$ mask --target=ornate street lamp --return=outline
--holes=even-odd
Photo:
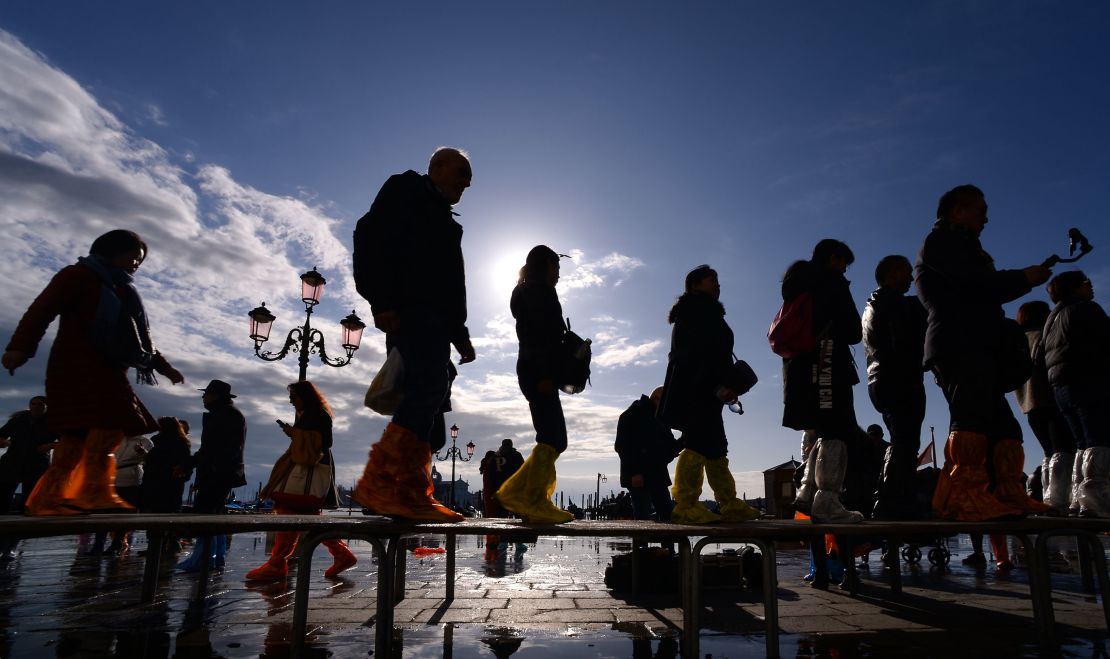
[[[607,482],[606,476],[600,473],[597,473],[597,479],[594,506],[594,520],[598,519],[600,512],[600,482]]]
[[[249,312],[250,324],[250,338],[255,342],[255,355],[266,361],[277,361],[286,357],[292,348],[299,345],[299,381],[305,381],[310,353],[317,353],[323,363],[333,367],[343,367],[351,362],[355,351],[359,348],[363,332],[366,326],[353,311],[340,322],[343,332],[341,345],[346,354],[346,358],[329,358],[326,352],[324,337],[319,330],[311,327],[310,320],[314,307],[318,304],[327,280],[315,268],[300,275],[302,300],[306,308],[305,325],[291,329],[283,346],[279,352],[263,351],[262,346],[268,339],[275,316],[265,307],[265,303]]]
[[[473,457],[477,446],[472,442],[466,443],[466,457],[463,457],[460,449],[456,445],[456,441],[459,433],[459,429],[457,425],[453,425],[449,430],[452,443],[451,447],[447,451],[448,454],[441,456],[438,451],[435,455],[438,460],[444,461],[450,458],[451,462],[451,484],[449,494],[449,507],[454,509],[455,485],[455,464],[456,460],[467,462]]]

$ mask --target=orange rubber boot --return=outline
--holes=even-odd
[[[38,481],[25,502],[26,514],[30,516],[69,516],[81,514],[80,512],[62,504],[66,501],[66,493],[74,479],[74,471],[80,462],[84,447],[84,438],[74,435],[63,435],[53,450],[53,455],[48,469]]]
[[[274,545],[269,559],[259,567],[248,572],[245,576],[245,580],[251,582],[273,582],[285,579],[288,575],[288,558],[293,552],[297,544],[298,534],[294,532],[276,532]]]
[[[357,564],[357,558],[349,548],[342,540],[335,539],[333,540],[326,540],[322,542],[327,548],[333,559],[333,564],[325,571],[324,576],[330,579],[338,577],[341,573],[353,567]]]
[[[434,486],[430,474],[432,456],[429,444],[423,442],[411,431],[395,423],[390,423],[386,428],[379,442],[371,448],[369,460],[354,493],[354,500],[377,514],[415,520],[439,522],[459,522],[464,516],[449,509],[433,498]]]
[[[133,506],[125,501],[116,494],[114,484],[116,465],[114,452],[123,439],[123,432],[115,430],[94,429],[89,431],[84,442],[85,448],[78,470],[83,469],[83,478],[73,493],[67,505],[86,512],[117,512],[134,510]]]
[[[415,436],[408,438],[409,431],[398,425],[391,423],[385,429],[379,441],[371,447],[367,464],[353,494],[354,501],[379,514],[385,514],[384,509],[392,507],[390,494],[396,490],[396,474],[402,463],[408,440],[415,441]]]
[[[1039,514],[1048,512],[1052,507],[1029,497],[1023,482],[1024,454],[1022,441],[1013,439],[999,440],[994,447],[994,467],[996,479],[996,485],[993,493],[998,500],[1005,504],[1019,509],[1025,514]]]
[[[989,534],[989,540],[995,557],[997,570],[1006,571],[1012,570],[1014,566],[1010,559],[1009,548],[1004,534]]]
[[[402,504],[402,510],[396,514],[409,519],[437,522],[461,522],[465,516],[448,508],[434,498],[434,483],[431,478],[432,454],[429,443],[416,441],[414,436],[414,440],[410,445],[404,461],[405,468],[397,477],[397,495]]]
[[[946,455],[945,473],[948,478],[943,487],[939,483],[934,495],[932,505],[934,514],[940,518],[968,521],[982,521],[1023,514],[1021,509],[1002,502],[988,491],[989,481],[986,465],[988,439],[981,433],[957,430],[950,433],[945,451]]]

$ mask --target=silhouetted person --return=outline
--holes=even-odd
[[[919,517],[914,489],[921,430],[926,408],[922,363],[927,322],[925,311],[917,297],[906,295],[913,282],[913,270],[908,259],[900,255],[889,255],[880,260],[874,273],[878,287],[869,298],[862,316],[864,344],[867,362],[868,395],[890,434],[890,445],[886,452],[872,517],[876,519],[913,519]]]
[[[1025,331],[1033,364],[1033,370],[1028,380],[1014,392],[1020,409],[1025,414],[1031,430],[1041,445],[1044,455],[1039,471],[1039,483],[1029,483],[1027,490],[1034,499],[1036,490],[1040,491],[1040,499],[1060,514],[1067,514],[1069,509],[1073,467],[1076,449],[1075,440],[1057,404],[1054,392],[1048,380],[1048,374],[1043,355],[1042,335],[1050,310],[1049,305],[1041,299],[1021,304],[1016,315],[1017,322]],[[1036,470],[1029,478],[1032,482],[1038,474]]]
[[[200,447],[193,457],[196,472],[195,481],[196,494],[193,505],[193,512],[199,514],[225,514],[225,505],[233,488],[245,485],[244,454],[247,428],[243,415],[234,405],[231,385],[221,380],[212,380],[203,391],[202,402],[207,411],[203,415]],[[213,538],[212,551],[216,566],[222,565],[226,544],[226,536],[221,534]],[[198,539],[194,553],[178,567],[187,571],[199,569],[201,543]]]
[[[852,299],[845,273],[855,257],[847,244],[833,239],[823,239],[815,246],[811,259],[794,262],[784,275],[781,288],[783,301],[787,303],[804,294],[811,295],[812,313],[812,330],[816,339],[816,349],[784,359],[784,407],[783,426],[797,430],[812,430],[816,440],[806,454],[802,482],[794,506],[818,521],[835,522],[858,522],[864,518],[860,512],[846,509],[840,500],[848,467],[848,449],[845,443],[856,438],[859,428],[855,415],[852,389],[859,381],[850,347],[862,341],[861,319]]]
[[[720,302],[720,285],[717,272],[707,265],[700,265],[686,275],[683,294],[676,300],[669,313],[668,320],[672,327],[671,347],[660,410],[661,418],[671,427],[682,431],[681,441],[683,448],[678,458],[672,491],[675,503],[671,516],[673,521],[683,523],[739,522],[759,518],[759,512],[738,498],[727,455],[728,446],[722,416],[724,406],[737,400],[738,393],[729,381],[733,360],[734,334],[725,319],[725,308]],[[713,513],[700,503],[704,477],[708,480],[721,513]]]
[[[1045,357],[1049,382],[1053,388],[1059,408],[1072,431],[1077,447],[1073,477],[1074,507],[1081,516],[1110,517],[1110,372],[1110,320],[1101,306],[1095,301],[1092,283],[1082,271],[1068,271],[1057,276],[1049,283],[1049,295],[1056,305],[1046,322],[1044,331]]]
[[[936,222],[921,247],[915,267],[918,295],[928,313],[924,365],[933,371],[950,407],[950,432],[945,449],[945,462],[931,503],[935,516],[972,522],[1048,510],[1048,506],[1029,498],[1023,484],[1024,455],[1021,430],[1004,395],[1015,387],[1005,382],[1012,357],[1004,353],[1006,325],[1002,305],[1028,293],[1033,286],[1047,281],[1052,271],[1038,264],[1019,270],[997,270],[990,255],[983,249],[979,237],[987,221],[987,204],[981,190],[972,185],[961,185],[945,193],[939,201]],[[989,489],[988,452],[992,455],[995,481],[993,492]]]
[[[536,434],[536,445],[521,467],[499,488],[496,497],[503,508],[520,516],[527,523],[557,524],[572,521],[573,515],[555,506],[551,500],[556,484],[555,460],[567,447],[567,429],[559,394],[559,376],[561,371],[562,341],[566,328],[555,286],[559,278],[559,255],[547,246],[538,245],[530,249],[511,297],[510,306],[516,325],[519,349],[516,368],[518,384],[527,402]]]
[[[442,435],[435,425],[449,394],[451,345],[459,351],[461,365],[476,359],[466,324],[466,290],[461,240],[463,231],[452,209],[471,182],[472,172],[468,157],[457,149],[443,147],[432,155],[426,176],[410,170],[389,178],[355,228],[353,254],[355,286],[370,304],[376,327],[386,333],[387,348],[400,350],[405,370],[403,399],[378,442],[373,445],[364,471],[352,498],[375,513],[429,521],[461,521],[463,516],[438,502],[431,494],[430,470],[434,439]]]
[[[0,458],[0,513],[18,512],[13,505],[14,492],[20,486],[25,500],[50,465],[50,453],[59,437],[49,430],[47,419],[47,402],[45,396],[36,396],[30,399],[27,409],[13,413],[0,430],[0,448],[6,447],[6,451]]]
[[[129,505],[116,495],[113,483],[115,465],[113,453],[124,437],[156,431],[157,423],[130,387],[128,372],[134,367],[139,381],[153,385],[155,371],[177,384],[185,379],[154,347],[143,302],[133,284],[133,276],[149,253],[146,243],[133,231],[113,230],[98,237],[91,246],[89,255],[59,271],[26,311],[0,361],[11,373],[33,356],[51,321],[59,317],[58,330],[50,352],[46,372],[46,394],[51,410],[47,426],[61,436],[50,465],[25,503],[29,515],[69,515],[85,512],[130,509]]]
[[[671,430],[657,418],[657,410],[663,395],[663,387],[656,387],[650,397],[642,396],[631,404],[619,417],[614,448],[620,457],[620,485],[629,490],[634,519],[651,519],[653,511],[659,521],[670,521],[673,504],[669,490],[671,483],[668,466],[681,449]]]
[[[176,417],[161,417],[159,421],[159,432],[151,437],[152,447],[146,457],[144,478],[142,484],[142,511],[154,513],[177,513],[181,510],[184,487],[192,473],[191,444],[183,425]]]

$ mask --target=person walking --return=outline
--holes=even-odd
[[[1110,516],[1110,392],[1110,320],[1101,306],[1094,299],[1094,290],[1090,279],[1081,271],[1062,272],[1050,281],[1048,291],[1055,306],[1045,324],[1043,340],[1048,380],[1053,389],[1059,409],[1071,430],[1077,446],[1073,467],[1073,502],[1070,506],[1078,515],[1105,518]]]
[[[979,240],[987,221],[988,206],[982,191],[969,183],[949,190],[939,200],[935,223],[920,249],[915,266],[918,296],[929,314],[923,365],[932,370],[950,408],[950,425],[944,463],[932,500],[934,516],[965,521],[980,521],[1009,516],[1045,512],[1049,507],[1030,498],[1023,485],[1024,454],[1021,429],[1004,395],[1026,381],[1029,373],[1010,373],[1023,356],[1006,352],[1010,330],[1001,305],[1021,297],[1051,276],[1051,270],[1038,264],[1018,270],[998,270]],[[993,461],[993,488],[988,463]]]
[[[1073,466],[1076,449],[1075,440],[1057,404],[1052,386],[1049,384],[1047,368],[1043,356],[1043,331],[1050,312],[1050,306],[1041,299],[1022,304],[1017,311],[1016,320],[1025,332],[1033,365],[1032,373],[1026,383],[1014,391],[1020,410],[1025,414],[1030,428],[1041,445],[1044,455],[1040,471],[1040,482],[1041,500],[1057,514],[1066,515],[1069,509]]]
[[[629,491],[634,519],[644,520],[651,519],[653,512],[657,520],[663,522],[670,521],[674,505],[669,489],[671,482],[668,470],[668,464],[677,457],[681,449],[671,430],[658,419],[657,412],[665,390],[661,386],[655,388],[649,396],[642,396],[631,404],[619,417],[614,448],[620,458],[620,485]]]
[[[203,415],[200,447],[193,457],[196,493],[192,511],[197,514],[226,514],[225,505],[233,489],[245,485],[244,454],[247,429],[245,419],[233,402],[236,397],[229,383],[212,379],[203,391],[202,403],[207,411]],[[220,533],[211,540],[212,558],[216,567],[222,566],[226,549],[226,536]],[[178,568],[188,572],[200,569],[202,542],[199,538],[194,551]]]
[[[665,424],[682,432],[680,442],[683,448],[678,456],[672,492],[675,503],[670,516],[673,522],[699,524],[721,521],[738,522],[758,518],[761,513],[736,497],[735,482],[727,459],[728,445],[722,415],[724,406],[737,400],[735,384],[729,382],[729,372],[733,364],[733,332],[724,318],[725,308],[719,301],[721,289],[717,272],[708,265],[701,265],[690,271],[685,278],[684,292],[671,308],[667,321],[673,326],[667,372],[659,412]],[[712,512],[700,503],[703,479],[707,479],[719,507],[720,514]]]
[[[158,513],[177,513],[181,511],[185,483],[189,480],[192,472],[191,443],[181,422],[175,417],[167,417],[158,418],[159,432],[151,438],[152,446],[146,457],[142,485],[141,508],[143,512]]]
[[[498,489],[496,497],[503,508],[520,516],[525,523],[554,524],[569,522],[574,518],[572,514],[556,506],[551,500],[556,486],[555,460],[567,447],[567,429],[559,394],[561,344],[566,328],[555,286],[559,279],[560,267],[558,254],[546,245],[538,245],[530,249],[511,297],[510,308],[516,323],[519,350],[516,368],[518,384],[527,402],[536,434],[536,444],[528,458]]]
[[[914,488],[921,429],[925,414],[926,404],[922,365],[927,322],[925,310],[916,296],[906,295],[913,283],[912,266],[906,256],[890,255],[880,260],[875,271],[876,289],[869,298],[862,316],[864,345],[867,363],[868,396],[890,435],[890,445],[884,457],[872,515],[874,519],[893,520],[922,518],[923,511],[917,510]]]
[[[370,303],[376,327],[386,333],[387,350],[399,350],[405,368],[402,400],[378,442],[372,446],[366,466],[353,495],[354,500],[375,513],[425,521],[459,522],[465,517],[435,500],[430,475],[434,440],[442,437],[442,411],[448,398],[453,366],[449,361],[452,344],[460,354],[459,364],[471,363],[476,358],[466,325],[466,287],[461,240],[463,230],[452,209],[471,182],[472,172],[468,156],[457,148],[441,147],[432,155],[426,176],[411,170],[389,178],[355,228],[353,253],[354,279],[358,292]]]
[[[126,510],[132,507],[116,495],[114,486],[115,464],[113,453],[124,437],[155,431],[158,425],[128,383],[128,371],[134,367],[139,383],[156,384],[154,372],[167,376],[174,385],[185,381],[155,347],[142,301],[132,278],[148,254],[147,244],[133,231],[117,229],[99,236],[90,247],[89,255],[59,271],[26,311],[0,359],[3,367],[12,373],[34,356],[41,340],[54,318],[61,318],[46,367],[46,398],[51,402],[47,428],[60,435],[49,466],[26,501],[27,515],[43,516]]]
[[[824,238],[815,245],[811,259],[794,262],[784,275],[781,288],[783,303],[789,303],[804,295],[809,295],[812,312],[812,336],[815,346],[812,350],[783,359],[784,385],[784,412],[782,426],[811,433],[803,434],[810,440],[810,449],[805,452],[802,479],[794,506],[818,522],[856,523],[865,519],[862,513],[844,508],[841,498],[849,464],[847,443],[857,438],[859,431],[854,409],[853,388],[859,381],[850,347],[862,341],[862,322],[853,300],[845,274],[855,256],[844,242]]]
[[[261,499],[269,498],[274,501],[274,512],[278,514],[321,514],[323,508],[337,508],[338,502],[334,478],[334,459],[332,453],[332,434],[333,414],[324,396],[313,383],[305,380],[288,385],[289,400],[295,410],[294,424],[278,421],[283,432],[290,440],[289,448],[275,462],[269,479],[259,495]],[[264,563],[246,574],[246,581],[267,582],[284,580],[288,574],[288,560],[296,548],[299,533],[295,532],[277,532],[270,558]],[[357,559],[341,539],[329,539],[321,542],[333,557],[333,563],[325,572],[325,578],[334,578],[357,564]],[[315,470],[322,470],[328,477],[321,496],[303,491],[306,483],[310,490],[319,477]],[[308,478],[297,478],[297,470],[311,474]],[[293,481],[303,486],[298,490],[290,485]]]

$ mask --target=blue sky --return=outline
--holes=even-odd
[[[276,312],[275,341],[304,317],[296,299],[299,273],[316,264],[330,281],[317,319],[331,344],[338,343],[338,321],[352,309],[370,317],[349,279],[351,231],[387,175],[422,168],[433,148],[444,143],[469,149],[476,177],[461,203],[471,316],[479,360],[461,369],[451,421],[484,452],[509,435],[526,449],[533,443],[529,420],[513,374],[515,343],[507,305],[516,271],[529,247],[542,242],[573,256],[558,291],[577,331],[595,339],[594,387],[565,401],[571,448],[559,462],[560,488],[573,495],[594,491],[596,473],[618,473],[611,447],[618,413],[662,379],[670,336],[665,316],[689,268],[706,261],[718,268],[738,354],[754,366],[762,381],[745,399],[746,415],[727,419],[732,470],[750,497],[762,492],[760,471],[798,454],[798,435],[781,428],[780,361],[768,350],[764,333],[779,304],[778,281],[785,268],[825,236],[847,241],[858,257],[848,274],[860,308],[873,286],[872,267],[886,253],[913,255],[929,228],[941,192],[970,181],[985,189],[992,214],[983,241],[1001,267],[1024,267],[1066,249],[1066,229],[1079,225],[1097,249],[1081,263],[1101,291],[1108,285],[1106,212],[1110,204],[1110,92],[1108,88],[1110,8],[1096,2],[793,3],[786,7],[751,3],[423,3],[420,8],[349,2],[319,3],[245,2],[172,4],[11,2],[0,5],[0,214],[8,251],[0,272],[11,285],[0,315],[0,334],[9,336],[20,315],[55,270],[84,253],[95,235],[120,225],[147,236],[152,252],[139,277],[160,346],[190,382],[140,392],[154,413],[181,415],[199,426],[201,409],[196,389],[215,376],[233,382],[249,420],[248,480],[261,481],[286,442],[271,419],[289,416],[283,386],[297,377],[295,359],[269,365],[252,357],[244,313],[264,300]],[[309,371],[340,413],[337,452],[342,480],[354,480],[386,420],[361,407],[361,394],[383,358],[383,337],[371,329],[352,366],[337,371],[313,362]],[[0,385],[0,409],[18,410],[41,387],[46,343],[37,358]],[[927,422],[943,437],[947,412],[931,384]],[[860,386],[856,410],[863,425],[879,420]],[[1027,432],[1029,468],[1042,454]],[[477,464],[460,471],[478,489]]]

